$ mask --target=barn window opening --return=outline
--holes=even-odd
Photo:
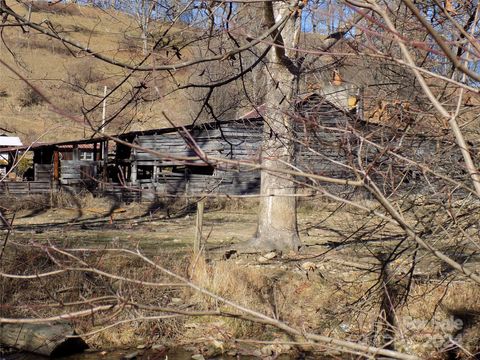
[[[153,166],[139,166],[137,170],[137,179],[142,180],[148,179],[152,179],[153,177]]]
[[[205,165],[201,164],[203,165],[196,165],[174,166],[171,171],[173,173],[192,174],[205,175],[212,176],[214,172],[214,167],[211,166],[206,164]]]
[[[94,156],[93,152],[89,151],[87,151],[81,150],[79,154],[79,159],[85,161],[92,161],[94,160]]]
[[[187,170],[192,174],[207,175],[212,176],[214,172],[214,167],[209,165],[203,165],[201,166],[187,166]]]

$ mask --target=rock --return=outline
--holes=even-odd
[[[277,257],[277,253],[275,252],[270,252],[268,253],[263,255],[263,257],[267,259],[268,260],[270,260],[276,257]]]
[[[137,358],[137,357],[140,353],[137,351],[130,353],[124,356],[123,359],[126,360],[132,360]]]
[[[262,352],[259,350],[254,350],[251,354],[251,356],[257,357],[258,358],[262,357]]]
[[[167,350],[167,347],[165,345],[161,344],[155,344],[153,345],[152,345],[151,349],[155,351],[163,352]]]
[[[308,261],[303,263],[302,264],[301,266],[303,270],[308,271],[315,271],[317,267],[317,265],[315,263]]]
[[[215,347],[223,350],[224,346],[223,342],[217,340],[213,340],[212,343],[213,347],[214,345]]]
[[[271,260],[277,256],[277,253],[275,252],[270,252],[260,256],[257,260],[258,262],[263,263],[268,261]]]
[[[263,357],[270,356],[274,355],[275,354],[275,350],[273,345],[268,345],[263,347],[262,347],[260,351]]]
[[[193,354],[191,358],[194,360],[205,360],[204,356],[200,354],[195,354],[194,356]]]
[[[54,357],[67,356],[87,349],[88,347],[84,340],[78,337],[69,337],[75,334],[74,329],[71,324],[64,322],[60,322],[55,324],[0,324],[0,344],[21,350],[31,352],[49,357]]]
[[[209,358],[215,357],[220,355],[224,353],[224,343],[217,340],[211,340],[213,341],[209,344],[207,346],[206,356]]]

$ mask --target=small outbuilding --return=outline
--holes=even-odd
[[[8,170],[9,170],[8,166],[10,162],[10,153],[3,150],[7,148],[21,146],[23,145],[19,137],[14,136],[10,136],[6,134],[0,134],[0,179],[6,176]]]

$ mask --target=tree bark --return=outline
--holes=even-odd
[[[286,3],[265,3],[265,20],[269,27],[275,19],[281,18],[291,10],[292,13],[281,33],[273,34],[275,46],[268,55],[269,61],[267,76],[268,80],[268,89],[266,97],[266,106],[262,155],[262,165],[266,168],[280,171],[274,172],[262,170],[261,177],[261,192],[257,232],[256,237],[252,243],[254,248],[266,250],[298,250],[300,243],[297,226],[295,187],[293,176],[282,174],[281,169],[288,169],[294,158],[293,125],[293,114],[295,98],[298,92],[298,69],[293,60],[300,30],[300,9],[293,10]]]

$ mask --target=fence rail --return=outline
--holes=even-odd
[[[17,195],[47,194],[51,192],[52,188],[50,182],[36,181],[14,182],[16,181],[4,181],[0,183],[0,193],[4,194]]]

